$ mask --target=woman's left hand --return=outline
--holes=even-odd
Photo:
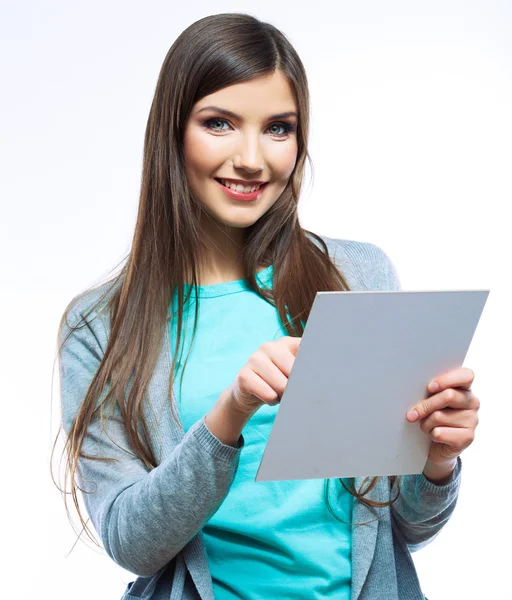
[[[430,382],[427,388],[433,394],[412,408],[407,414],[407,419],[411,422],[421,419],[420,428],[431,437],[432,442],[427,461],[432,465],[443,466],[454,462],[459,455],[474,441],[475,429],[479,421],[477,413],[480,407],[480,400],[472,393],[471,388],[475,373],[470,369],[463,367],[448,372],[436,378]],[[439,389],[434,387],[432,382],[437,382]],[[417,411],[417,416],[413,416],[411,411]]]

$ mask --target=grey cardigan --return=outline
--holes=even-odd
[[[236,447],[225,445],[210,432],[202,418],[187,431],[173,419],[167,392],[171,362],[168,327],[166,338],[147,391],[153,411],[145,407],[145,413],[158,466],[150,471],[138,459],[117,447],[130,448],[118,411],[108,419],[109,440],[96,420],[89,427],[82,452],[115,458],[117,462],[81,461],[79,483],[88,493],[83,494],[85,507],[108,555],[119,565],[138,576],[127,588],[121,600],[213,600],[213,589],[201,529],[219,507],[228,493],[236,472],[244,443],[243,434]],[[401,495],[391,507],[369,508],[356,500],[352,521],[371,523],[353,528],[351,600],[415,600],[424,598],[410,553],[428,544],[440,531],[454,510],[460,486],[461,462],[459,458],[451,480],[443,486],[429,482],[423,474],[401,476]],[[63,429],[68,432],[106,348],[109,332],[108,316],[106,311],[101,315],[92,312],[85,326],[72,333],[59,356]],[[383,250],[371,243],[325,238],[331,256],[354,290],[400,290],[400,283],[394,265]],[[73,307],[68,322],[74,324],[103,291],[101,287],[82,296]],[[384,476],[366,497],[385,502],[395,495],[396,487],[391,492]],[[66,324],[60,332],[61,339],[70,332]],[[365,478],[355,478],[356,490]]]

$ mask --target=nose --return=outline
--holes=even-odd
[[[242,136],[233,161],[235,167],[242,169],[248,172],[253,172],[261,170],[264,168],[264,161],[259,142],[259,134],[249,135]]]

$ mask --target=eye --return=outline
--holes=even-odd
[[[284,128],[284,132],[280,134],[276,134],[274,135],[282,136],[287,135],[292,132],[295,131],[295,126],[289,123],[285,122],[278,122],[280,123],[275,123],[270,126],[270,128],[276,127],[280,127]]]
[[[203,122],[203,126],[208,129],[210,129],[214,131],[221,131],[221,129],[217,129],[210,126],[213,124],[223,123],[227,123],[228,122],[224,119],[216,118],[212,118]]]
[[[277,122],[270,125],[268,129],[276,128],[280,127],[285,130],[281,133],[270,133],[275,137],[285,137],[296,130],[296,126],[290,123],[284,122]],[[216,132],[227,131],[225,129],[214,127],[214,125],[228,123],[228,121],[224,119],[220,118],[211,118],[201,123],[205,128],[212,131],[218,131]]]

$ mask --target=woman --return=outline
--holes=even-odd
[[[60,375],[66,448],[74,502],[78,509],[77,482],[90,518],[110,558],[138,576],[123,594],[124,599],[338,598],[345,599],[424,598],[410,554],[431,541],[453,513],[460,484],[460,454],[473,440],[479,402],[469,391],[475,373],[463,367],[435,378],[441,388],[416,407],[421,428],[434,440],[422,475],[328,481],[315,480],[254,483],[254,477],[317,290],[400,289],[397,273],[388,256],[376,244],[326,238],[301,229],[298,219],[298,203],[307,152],[310,104],[304,66],[285,36],[271,25],[244,14],[220,14],[203,18],[186,29],[172,46],[162,66],[146,130],[140,204],[132,249],[121,272],[107,283],[74,299],[64,313],[60,328]]]

